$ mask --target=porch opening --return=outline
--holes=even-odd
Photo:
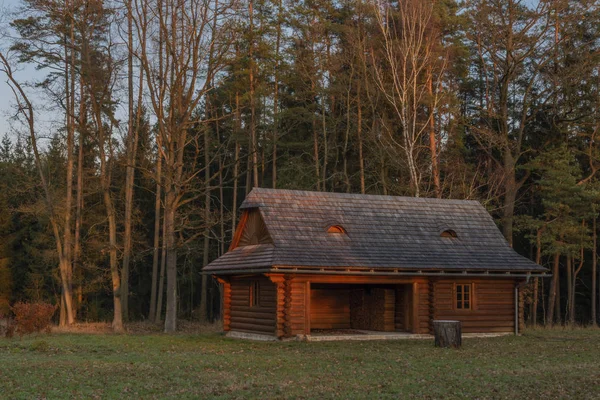
[[[312,283],[311,287],[310,304],[310,326],[311,334],[349,334],[353,335],[368,334],[368,332],[413,332],[412,284],[394,285],[368,284],[320,284]]]

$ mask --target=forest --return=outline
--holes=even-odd
[[[202,267],[228,250],[245,195],[254,187],[479,200],[492,214],[510,246],[548,269],[552,277],[531,279],[525,295],[526,320],[529,325],[596,325],[598,320],[597,223],[600,201],[600,53],[600,3],[591,0],[22,0],[0,16],[0,77],[7,82],[11,106],[2,116],[10,127],[0,144],[0,316],[18,302],[46,302],[59,306],[56,321],[60,326],[89,321],[110,321],[115,332],[123,331],[127,321],[147,320],[164,326],[165,332],[176,332],[178,319],[213,321],[220,319],[220,287],[210,276],[201,274]]]

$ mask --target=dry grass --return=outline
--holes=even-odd
[[[130,329],[139,333],[129,335],[73,334],[42,335],[12,340],[0,339],[0,398],[15,399],[49,398],[54,399],[88,398],[173,399],[294,399],[303,398],[326,399],[402,398],[431,399],[449,398],[506,399],[598,399],[600,390],[600,329],[549,329],[530,331],[519,337],[465,338],[461,350],[434,348],[432,340],[365,342],[334,342],[306,343],[302,342],[264,343],[228,339],[217,333],[197,333],[212,327],[190,324],[182,326],[193,333],[172,335],[143,333],[144,326]]]
[[[63,327],[55,326],[52,328],[52,332],[62,334],[113,334],[111,324],[107,322],[96,322],[94,323],[77,323],[73,325]],[[215,333],[221,331],[221,325],[217,323],[202,323],[194,321],[182,320],[178,320],[178,334],[188,334]],[[125,324],[125,329],[127,334],[137,335],[141,335],[162,333],[164,328],[164,324],[158,324],[147,321],[140,321]]]

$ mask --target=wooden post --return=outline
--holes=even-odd
[[[304,331],[305,335],[310,335],[311,331],[310,323],[311,309],[311,285],[309,280],[305,284],[305,306],[304,310],[305,316],[305,324]]]
[[[429,291],[429,315],[428,328],[429,334],[433,334],[433,319],[434,321],[436,317],[435,308],[435,282],[432,280],[430,280],[428,289]]]
[[[293,278],[289,275],[285,275],[283,283],[284,293],[284,300],[283,298],[284,306],[284,316],[283,337],[287,338],[292,336],[292,317],[291,313],[292,301],[292,280]]]
[[[214,277],[222,287],[222,310],[223,329],[226,333],[231,330],[230,326],[231,322],[231,284],[228,278],[218,277],[213,275],[213,279]]]
[[[412,332],[416,334],[420,333],[419,320],[419,282],[413,282],[412,289],[412,311],[413,309],[412,316]]]
[[[433,320],[433,327],[435,338],[435,347],[449,347],[460,348],[462,343],[461,321],[439,320]]]

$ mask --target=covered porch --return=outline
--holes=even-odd
[[[355,340],[368,340],[374,336],[393,339],[417,335],[426,335],[430,333],[429,284],[427,278],[415,277],[312,275],[265,274],[277,287],[277,336],[282,338],[297,336],[304,337],[308,340],[336,340],[341,336]]]

